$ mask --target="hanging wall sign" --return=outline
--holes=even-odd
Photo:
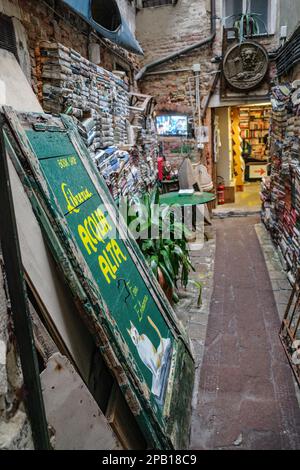
[[[227,83],[236,90],[243,91],[251,90],[259,86],[264,80],[268,70],[269,59],[268,58],[268,54],[265,48],[259,44],[253,41],[246,41],[242,43],[234,46],[230,48],[225,57],[223,65],[223,70]]]
[[[35,210],[57,262],[62,268],[73,294],[79,295],[84,318],[94,334],[108,364],[112,368],[130,406],[151,445],[166,447],[184,447],[188,441],[189,414],[193,383],[194,367],[188,344],[171,308],[166,301],[141,256],[135,243],[128,235],[122,222],[118,220],[116,208],[105,186],[90,161],[86,150],[75,131],[71,121],[37,115],[22,116],[22,122],[8,109],[6,113],[15,136],[26,160],[26,176],[30,167],[30,186],[26,179],[26,187],[30,198],[35,191],[43,209]],[[19,173],[20,163],[15,155],[14,160]],[[49,233],[49,222],[55,232]],[[75,286],[76,282],[80,282],[80,289]],[[179,382],[182,391],[178,395]]]
[[[76,241],[77,245],[85,260],[99,289],[99,294],[105,302],[115,324],[114,328],[122,342],[126,344],[141,380],[145,382],[150,392],[149,398],[157,405],[157,414],[162,412],[171,364],[174,338],[128,250],[110,213],[116,208],[110,204],[110,209],[100,195],[80,158],[77,154],[66,133],[40,132],[28,131],[27,136],[38,158],[45,178],[53,193],[53,205],[64,214],[68,226]]]

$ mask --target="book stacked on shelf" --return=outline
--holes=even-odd
[[[240,135],[244,142],[242,147],[245,149],[244,158],[251,158],[256,160],[267,161],[269,156],[268,146],[269,126],[270,109],[267,107],[256,108],[246,107],[244,108],[240,108]]]
[[[295,279],[296,273],[300,263],[300,161],[299,156],[300,140],[300,120],[298,115],[300,110],[300,104],[294,105],[292,98],[295,91],[290,85],[284,85],[284,92],[281,93],[281,86],[273,87],[272,96],[271,131],[270,135],[271,147],[270,153],[271,161],[271,176],[269,182],[263,182],[261,196],[263,204],[262,211],[262,219],[271,234],[273,240],[278,248],[278,252],[291,281]],[[289,94],[285,91],[289,90]]]

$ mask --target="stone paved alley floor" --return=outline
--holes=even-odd
[[[278,336],[280,323],[270,279],[263,254],[255,230],[255,225],[259,223],[259,216],[215,220],[214,225],[217,233],[216,248],[214,292],[212,296],[197,402],[192,424],[191,449],[300,449],[300,410],[296,395],[292,374]]]

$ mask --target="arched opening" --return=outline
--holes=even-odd
[[[91,9],[92,19],[101,26],[106,29],[110,31],[116,31],[121,24],[121,18],[118,6],[115,0],[92,0],[91,5]]]

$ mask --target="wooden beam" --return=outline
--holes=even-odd
[[[48,427],[46,418],[39,374],[38,360],[34,344],[33,334],[25,285],[16,222],[10,183],[7,158],[4,139],[4,131],[5,119],[3,115],[0,115],[0,237],[11,305],[16,337],[19,349],[24,380],[24,384],[26,391],[25,400],[31,425],[35,447],[38,450],[51,450],[48,432]]]

